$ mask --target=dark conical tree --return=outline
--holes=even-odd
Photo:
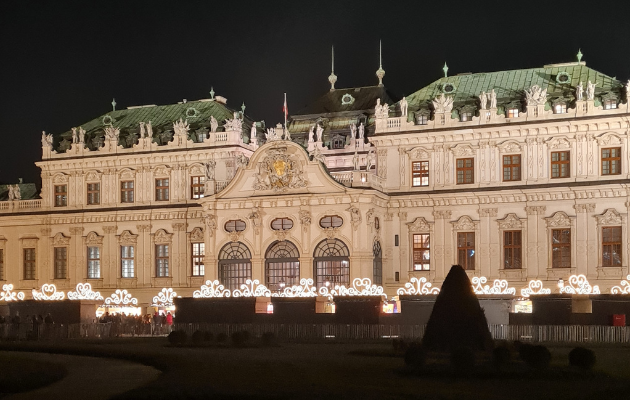
[[[466,347],[476,350],[489,350],[494,346],[485,316],[466,273],[460,265],[453,265],[447,276],[436,300],[426,328],[422,343],[428,350],[437,350],[448,351]]]

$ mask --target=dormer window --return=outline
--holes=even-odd
[[[567,113],[567,107],[565,103],[559,103],[554,105],[554,114],[562,114]]]
[[[335,135],[332,139],[332,149],[341,149],[345,148],[345,137],[340,135]]]
[[[472,112],[466,111],[460,113],[460,121],[462,122],[471,121],[473,116]]]
[[[604,110],[617,109],[617,100],[615,99],[609,99],[604,101],[603,106]]]
[[[508,109],[507,110],[507,118],[518,118],[519,116],[519,109],[517,108],[510,108]]]
[[[428,110],[422,109],[424,110],[420,110],[415,113],[415,119],[416,125],[427,125],[429,120],[430,113]]]

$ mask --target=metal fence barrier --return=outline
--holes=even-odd
[[[236,331],[248,331],[253,337],[258,337],[265,333],[273,333],[278,340],[292,341],[309,340],[374,340],[398,338],[409,340],[418,340],[423,337],[426,325],[372,325],[350,324],[225,324],[181,323],[173,325],[173,329],[186,331],[189,336],[196,331],[212,332],[215,336],[222,333],[229,336]],[[151,324],[99,323],[77,324],[58,324],[6,323],[0,325],[0,340],[49,340],[91,338],[105,338],[166,335],[170,332],[169,327]],[[597,343],[630,344],[630,326],[624,327],[584,325],[489,325],[490,331],[495,340],[570,343]]]

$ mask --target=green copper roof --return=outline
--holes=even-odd
[[[121,142],[130,134],[138,135],[140,122],[151,123],[153,128],[154,136],[162,132],[173,131],[173,123],[181,119],[188,121],[191,133],[200,128],[209,128],[212,115],[216,119],[220,130],[226,120],[234,117],[234,110],[215,100],[204,100],[200,101],[189,101],[185,103],[158,106],[154,105],[134,107],[109,112],[78,126],[82,127],[86,132],[86,144],[93,138],[104,135],[104,129],[107,125],[104,120],[111,116],[111,126],[120,129]],[[54,148],[56,149],[61,141],[65,139],[71,142],[73,134],[70,130],[55,136]],[[246,127],[248,132],[253,120],[245,115],[244,132]]]
[[[582,63],[567,63],[536,68],[485,73],[462,74],[441,78],[407,97],[410,110],[427,107],[431,100],[443,93],[446,85],[450,83],[455,87],[453,92],[444,94],[454,97],[454,103],[456,107],[461,104],[478,102],[478,97],[482,91],[489,92],[494,88],[498,104],[524,99],[524,90],[538,84],[542,89],[547,89],[548,99],[561,96],[573,98],[575,94],[575,88],[581,81],[585,90],[588,80],[596,84],[595,95],[608,91],[618,91],[621,86],[619,81],[593,69],[587,67]],[[565,83],[559,83],[556,79],[560,73],[567,73],[569,78]]]

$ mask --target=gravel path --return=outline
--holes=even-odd
[[[46,361],[64,364],[68,371],[68,375],[63,379],[51,385],[35,390],[4,397],[11,400],[72,398],[76,399],[105,400],[113,396],[143,385],[158,378],[161,372],[152,367],[120,360],[90,357],[41,353],[15,352],[6,352],[18,355],[22,358],[29,358],[35,362]]]

